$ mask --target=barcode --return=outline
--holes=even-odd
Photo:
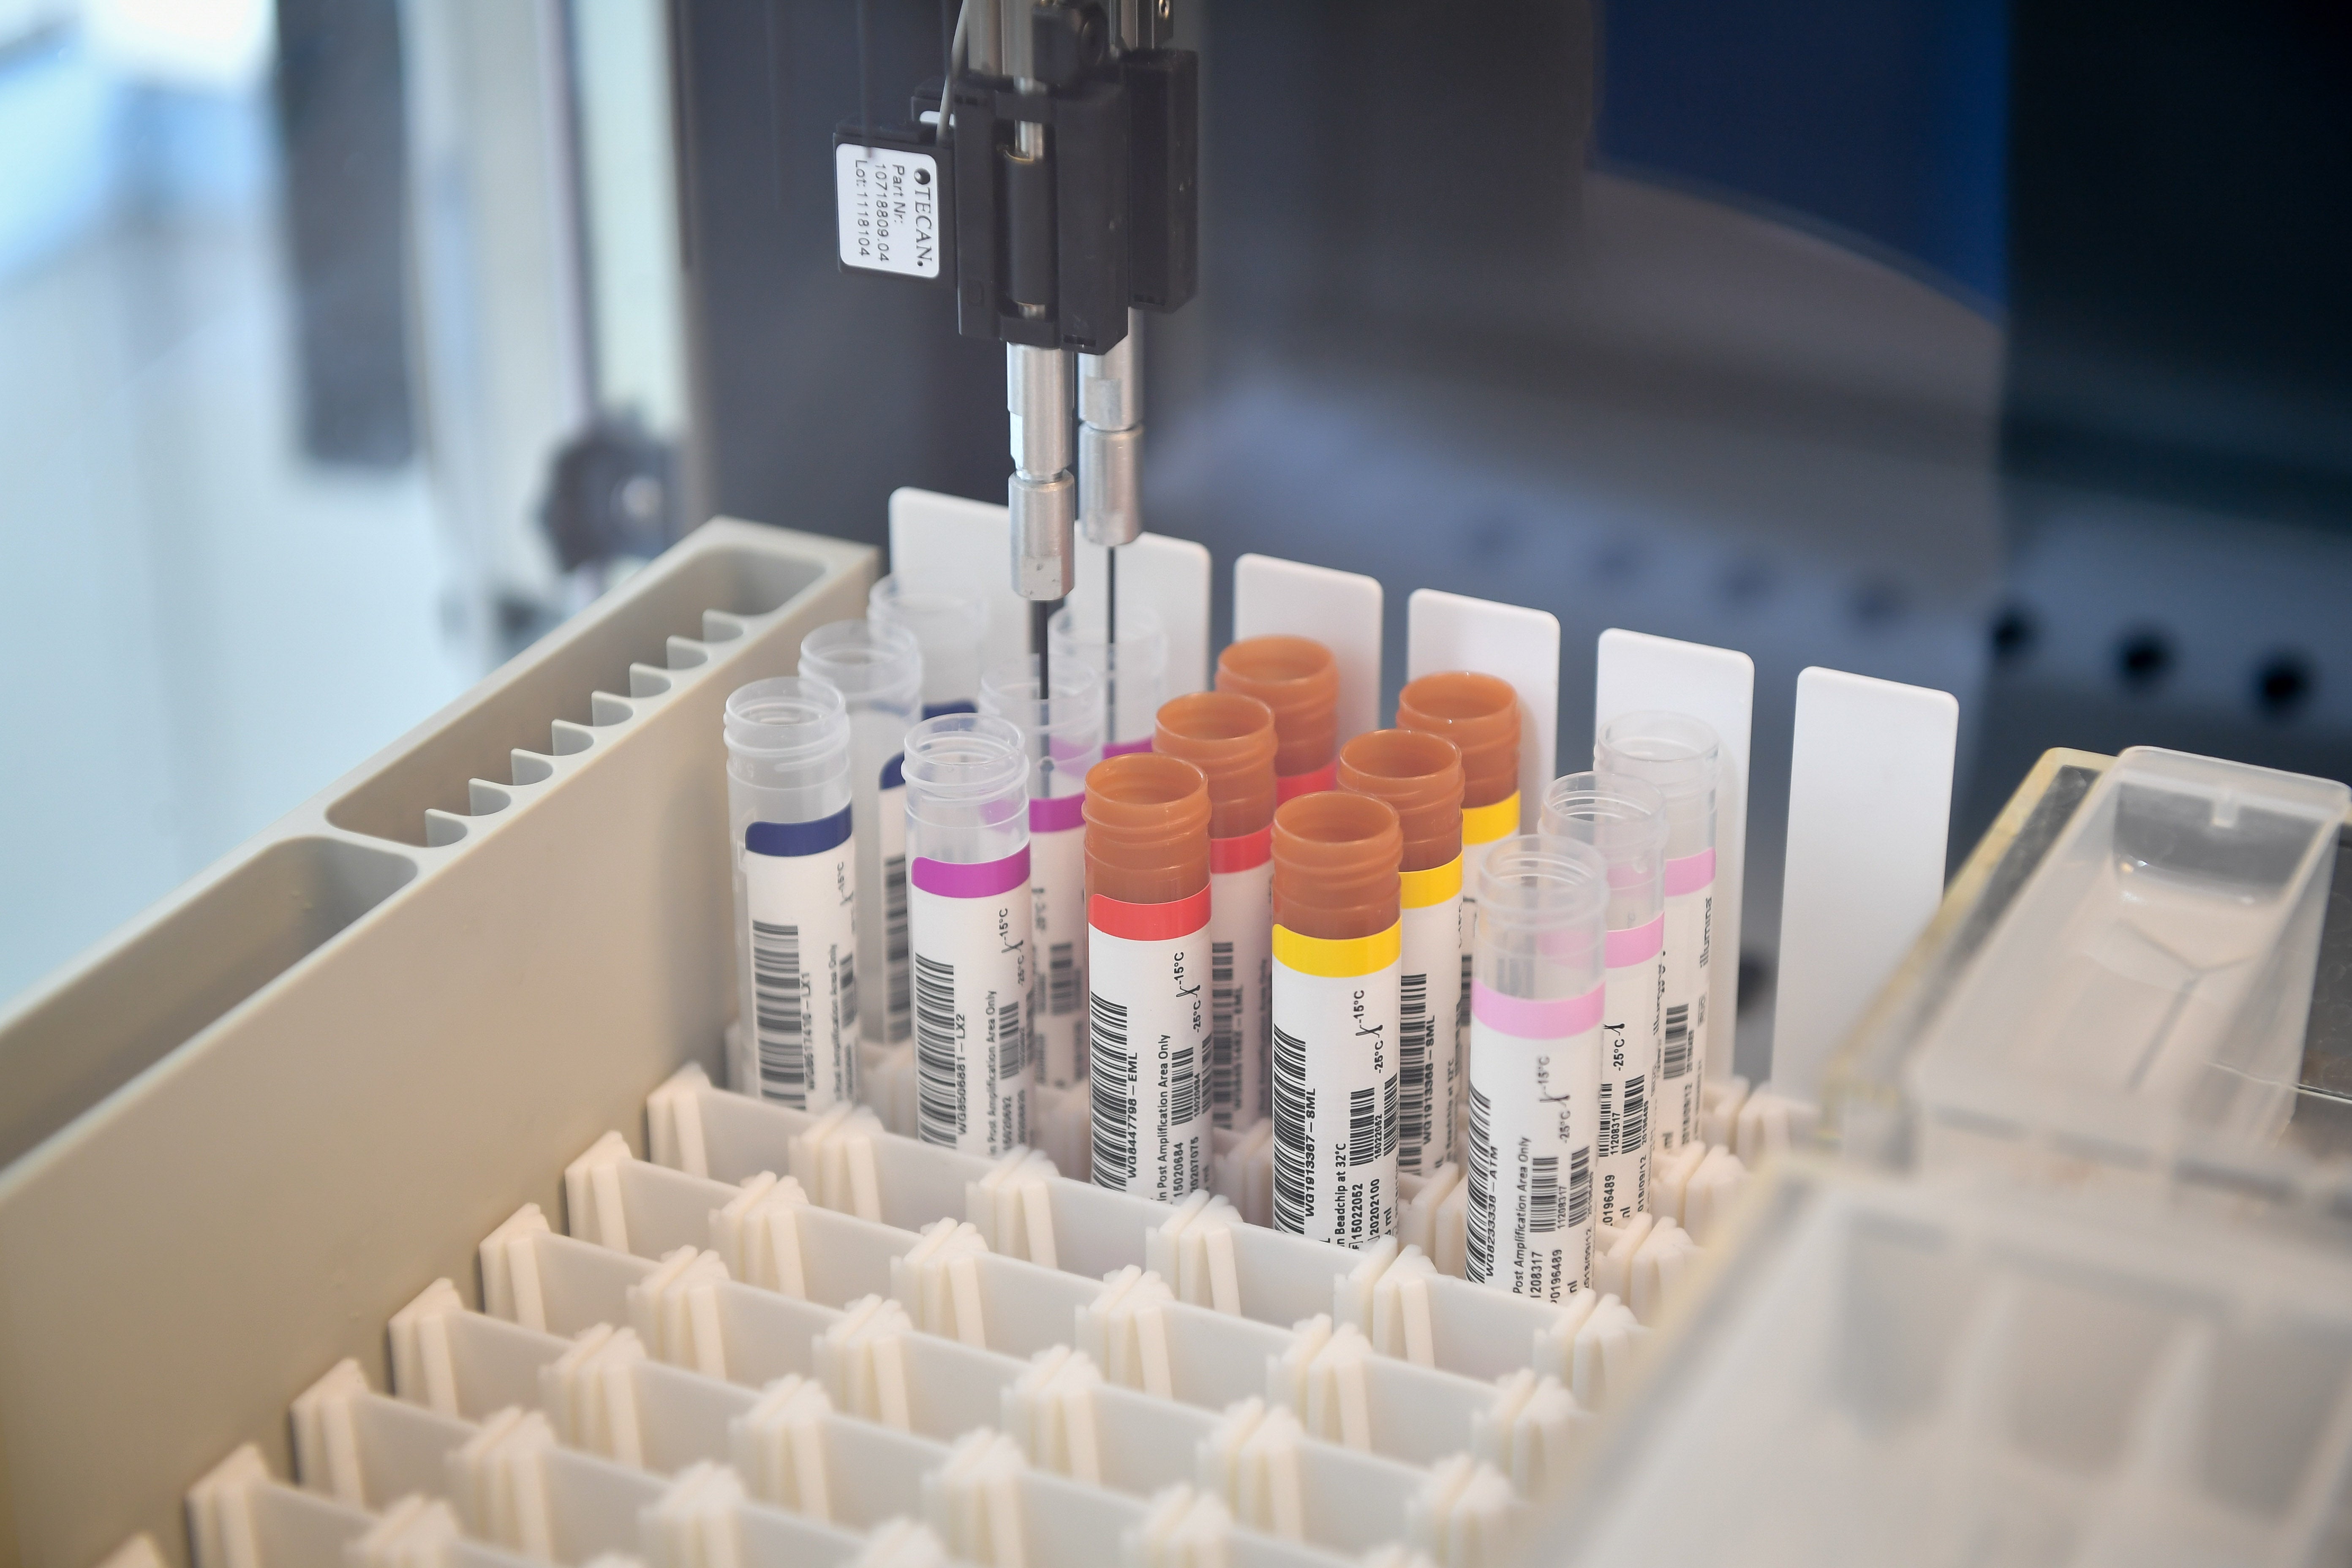
[[[1571,1228],[1584,1225],[1590,1216],[1591,1198],[1591,1150],[1586,1147],[1579,1147],[1570,1152],[1565,1224]]]
[[[953,1147],[961,1129],[962,1085],[956,1035],[954,966],[916,954],[913,968],[919,1136],[924,1142]]]
[[[1304,1041],[1275,1026],[1272,1030],[1273,1201],[1272,1205],[1276,1229],[1304,1235],[1308,1214],[1308,1189],[1313,1178],[1313,1152],[1307,1131],[1315,1096],[1307,1087]]]
[[[798,926],[773,924],[752,920],[751,936],[756,1033],[761,1092],[798,1108],[805,1108],[810,1055]]]
[[[1209,1059],[1210,1101],[1215,1126],[1230,1129],[1234,1123],[1240,1090],[1241,1043],[1239,1019],[1242,991],[1234,983],[1234,942],[1212,942],[1212,1008]]]
[[[1028,1066],[1028,1037],[1024,1026],[1022,1005],[1026,998],[1017,991],[997,1007],[998,1077],[1003,1080],[1023,1076]]]
[[[845,1037],[853,1037],[858,1018],[858,993],[855,964],[854,944],[845,944],[839,952],[836,962],[835,982],[840,1003],[841,1027]]]
[[[1171,1132],[1192,1121],[1199,1113],[1199,1077],[1195,1069],[1195,1047],[1188,1043],[1172,1052],[1170,1064],[1169,1120]]]
[[[1410,973],[1400,977],[1399,1079],[1401,1093],[1396,1142],[1402,1148],[1418,1151],[1432,1139],[1431,1120],[1433,1109],[1433,1043],[1435,1022],[1427,1006],[1427,975]]]
[[[1051,1016],[1065,1016],[1076,1010],[1079,1004],[1077,976],[1074,955],[1074,942],[1064,942],[1050,944],[1048,950],[1048,1005]]]
[[[1368,1164],[1378,1159],[1382,1150],[1385,1118],[1382,1114],[1380,1085],[1349,1091],[1349,1158],[1351,1166]]]
[[[1561,1195],[1559,1179],[1559,1157],[1555,1154],[1533,1156],[1530,1161],[1527,1210],[1528,1231],[1532,1234],[1549,1233],[1559,1229],[1561,1216]]]
[[[1475,1283],[1493,1278],[1496,1161],[1490,1132],[1490,1103],[1486,1094],[1474,1085],[1469,1091],[1467,1199],[1465,1220],[1465,1278]]]
[[[1689,1070],[1691,1055],[1688,1004],[1668,1006],[1665,1011],[1664,1063],[1661,1077],[1671,1079],[1682,1077]]]
[[[1637,1073],[1624,1079],[1624,1099],[1619,1125],[1616,1150],[1619,1153],[1636,1152],[1645,1146],[1647,1137],[1647,1113],[1645,1077]]]
[[[1615,1114],[1613,1108],[1615,1085],[1604,1078],[1598,1084],[1599,1132],[1597,1145],[1601,1152],[1605,1155],[1620,1152]]]
[[[1134,1177],[1137,1153],[1136,1102],[1132,1093],[1135,1062],[1128,1042],[1128,1009],[1095,994],[1090,997],[1090,1074],[1093,1180],[1099,1185],[1126,1188]]]
[[[1472,1023],[1471,1014],[1473,978],[1473,953],[1465,949],[1461,961],[1460,988],[1457,1001],[1456,1022],[1457,1032],[1468,1031]]]
[[[887,986],[887,1037],[893,1043],[908,1038],[910,1001],[909,940],[907,864],[904,855],[886,858],[883,863]]]

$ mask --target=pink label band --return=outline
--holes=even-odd
[[[1102,747],[1102,754],[1106,759],[1117,756],[1149,752],[1153,749],[1154,742],[1152,737],[1148,736],[1141,739],[1129,742],[1107,743]]]
[[[1032,833],[1066,831],[1082,826],[1085,797],[1083,793],[1043,799],[1032,798],[1028,804],[1028,818]]]
[[[1664,867],[1664,889],[1666,896],[1671,897],[1699,891],[1710,886],[1715,879],[1716,850],[1711,847],[1692,855],[1668,859]]]
[[[912,858],[909,872],[913,886],[928,892],[950,898],[974,899],[993,897],[1027,885],[1030,880],[1030,852],[1026,845],[1013,855],[990,862],[971,864],[950,863],[919,857]]]
[[[1580,996],[1535,1000],[1512,997],[1487,988],[1483,982],[1473,980],[1473,1017],[1501,1033],[1527,1040],[1565,1040],[1599,1026],[1602,1021],[1605,986],[1597,986]]]
[[[1604,962],[1607,967],[1613,969],[1644,962],[1656,956],[1663,949],[1664,912],[1643,926],[1608,931],[1604,942]]]

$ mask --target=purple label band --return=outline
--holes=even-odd
[[[1563,1040],[1600,1026],[1603,1017],[1604,986],[1597,986],[1580,996],[1535,1000],[1512,997],[1487,988],[1483,982],[1473,980],[1473,1012],[1475,1019],[1506,1035],[1528,1040]]]
[[[1604,962],[1607,967],[1614,969],[1640,963],[1655,957],[1663,949],[1664,917],[1662,913],[1641,927],[1608,931],[1604,943]]]
[[[1028,820],[1032,833],[1066,831],[1082,826],[1085,797],[1082,794],[1040,799],[1033,797],[1028,804]]]
[[[1711,847],[1692,855],[1668,859],[1664,865],[1664,889],[1666,896],[1671,897],[1699,891],[1710,886],[1715,879],[1716,850]]]
[[[1149,752],[1153,749],[1154,742],[1152,737],[1148,736],[1141,739],[1129,742],[1107,743],[1102,747],[1102,754],[1106,759],[1117,756]]]
[[[950,898],[976,899],[994,897],[1027,885],[1030,880],[1030,853],[1026,846],[1013,855],[987,863],[960,864],[917,857],[911,860],[910,877],[914,886],[928,892]]]

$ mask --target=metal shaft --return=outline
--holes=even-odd
[[[1129,310],[1127,336],[1104,355],[1079,355],[1079,518],[1088,542],[1113,547],[1130,542],[1140,533],[1139,460],[1142,428],[1142,393],[1140,354],[1141,312]]]
[[[1006,352],[1012,455],[1014,464],[1009,492],[1014,591],[1026,599],[1046,601],[1066,596],[1074,584],[1073,533],[1077,507],[1076,484],[1071,474],[1069,356],[1062,350],[1008,345]]]

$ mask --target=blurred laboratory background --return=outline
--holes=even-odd
[[[1614,624],[1748,650],[1759,679],[1741,1060],[1767,1051],[1790,705],[1797,670],[1817,663],[1952,690],[1964,714],[1956,858],[2045,747],[2163,744],[2345,779],[2352,756],[2352,12],[2292,0],[2216,7],[2113,0],[1202,0],[1181,10],[1182,41],[1203,51],[1201,297],[1148,331],[1148,523],[1232,557],[1251,549],[1377,574],[1401,660],[1404,595],[1422,584],[1541,606],[1563,622],[1562,736],[1589,733],[1592,638]],[[841,276],[835,263],[830,136],[871,80],[887,99],[938,69],[947,7],[926,0],[0,0],[0,998],[8,997],[426,716],[700,520],[719,512],[881,542],[887,491],[907,483],[1001,500],[1005,476],[1001,350],[958,337],[945,295]]]

